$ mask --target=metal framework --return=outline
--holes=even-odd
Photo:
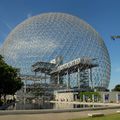
[[[35,98],[33,97],[35,96],[30,93],[33,92],[35,88],[42,88],[43,92],[44,92],[45,96],[49,96],[49,97],[53,95],[53,91],[58,90],[65,90],[69,91],[73,90],[78,91],[84,91],[93,90],[94,88],[94,81],[92,78],[93,74],[92,73],[92,69],[96,68],[94,67],[99,67],[98,62],[97,64],[97,59],[85,58],[79,58],[77,59],[76,59],[67,63],[62,64],[58,64],[57,61],[53,61],[56,63],[46,62],[37,62],[30,67],[32,67],[31,70],[36,73],[33,75],[22,75],[20,74],[21,79],[24,81],[24,85],[22,94],[19,92],[17,96],[20,96],[19,100],[20,99],[23,97],[23,98],[26,101],[27,98]],[[77,83],[73,85],[71,82],[72,78],[71,77],[74,73],[74,82]],[[34,82],[32,84],[28,84],[28,83],[30,80]],[[67,79],[65,80],[65,75]],[[63,63],[62,62],[58,61],[61,63]],[[61,60],[63,61],[63,59]],[[76,75],[76,79],[75,77]],[[66,83],[64,82],[66,81]]]
[[[63,64],[69,62],[78,58],[85,58],[83,57],[92,58],[97,58],[98,67],[93,67],[92,70],[92,78],[94,82],[94,86],[107,88],[109,84],[110,78],[110,60],[108,52],[103,40],[102,39],[96,31],[89,25],[79,18],[65,13],[44,13],[46,14],[41,14],[37,16],[32,17],[24,21],[14,28],[8,36],[5,41],[0,52],[4,57],[7,63],[17,68],[20,68],[21,72],[21,74],[28,75],[33,75],[33,72],[31,70],[31,65],[39,61],[42,61],[44,65],[46,64],[48,68],[48,64],[52,59],[53,64],[54,62],[53,58],[54,59],[58,57],[58,56],[62,56],[64,59]],[[91,72],[86,69],[81,72],[80,76],[84,76],[83,78],[87,77],[88,72]],[[78,73],[73,73],[75,74],[70,74],[71,80],[71,84],[76,84],[73,78],[77,76],[78,75],[74,75]],[[76,71],[75,67],[71,67],[70,71],[68,72],[72,71],[72,69]],[[54,74],[58,74],[60,70],[56,69],[57,72],[52,73]],[[55,66],[51,63],[48,71],[51,70],[52,65]],[[62,72],[59,73],[62,74]],[[22,78],[25,79],[25,77]],[[64,78],[59,78],[62,79]]]
[[[49,75],[50,77],[50,79],[49,84],[53,84],[55,87],[57,84],[58,88],[65,86],[64,87],[66,86],[67,89],[70,89],[76,87],[79,89],[82,87],[82,88],[86,89],[86,87],[90,87],[93,88],[94,86],[93,87],[92,72],[92,68],[97,67],[99,66],[96,61],[96,59],[86,58],[79,58],[77,59],[76,59],[67,63],[57,66],[57,64],[42,62],[38,62],[33,65],[32,66],[32,71],[36,72],[35,73],[36,76],[38,72],[39,73],[43,73],[46,75],[44,76]],[[70,74],[74,74],[77,73],[76,76],[77,74],[77,79],[74,78],[74,81],[76,81],[76,84],[72,85],[71,84]],[[66,82],[68,83],[64,84],[64,80],[65,81],[63,77],[66,76],[67,76],[67,80]],[[46,79],[48,78],[44,78]]]

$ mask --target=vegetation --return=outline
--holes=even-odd
[[[120,91],[120,84],[116,85],[114,89],[111,91]]]
[[[86,118],[74,119],[72,120],[120,120],[120,114],[113,114],[115,115],[110,115],[102,117],[98,117],[90,118],[92,117]]]
[[[5,62],[2,56],[0,54],[0,104],[2,104],[1,96],[2,97],[4,97],[4,103],[6,100],[6,95],[13,95],[15,94],[17,90],[21,89],[21,88],[23,84],[21,81],[20,77],[18,77],[17,73],[17,69],[14,68],[6,63]]]

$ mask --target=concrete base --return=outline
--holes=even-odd
[[[88,116],[91,117],[100,117],[105,115],[102,113],[88,113]]]

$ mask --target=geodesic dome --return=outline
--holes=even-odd
[[[25,74],[29,74],[31,71],[31,65],[38,61],[45,61],[47,62],[57,57],[58,56],[62,56],[64,59],[64,63],[68,62],[75,59],[85,57],[89,57],[97,60],[99,66],[95,68],[94,67],[93,74],[94,84],[95,86],[99,86],[107,88],[109,84],[110,78],[110,60],[108,52],[106,47],[102,39],[96,31],[89,25],[79,18],[65,13],[44,13],[46,14],[42,14],[29,18],[18,25],[12,30],[6,39],[2,47],[1,51],[7,63],[17,68],[21,68],[21,73]]]

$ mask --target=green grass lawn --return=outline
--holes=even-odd
[[[86,118],[74,119],[71,120],[120,120],[120,114],[116,114],[112,115],[109,115],[101,117],[95,117],[93,118],[91,117]]]

